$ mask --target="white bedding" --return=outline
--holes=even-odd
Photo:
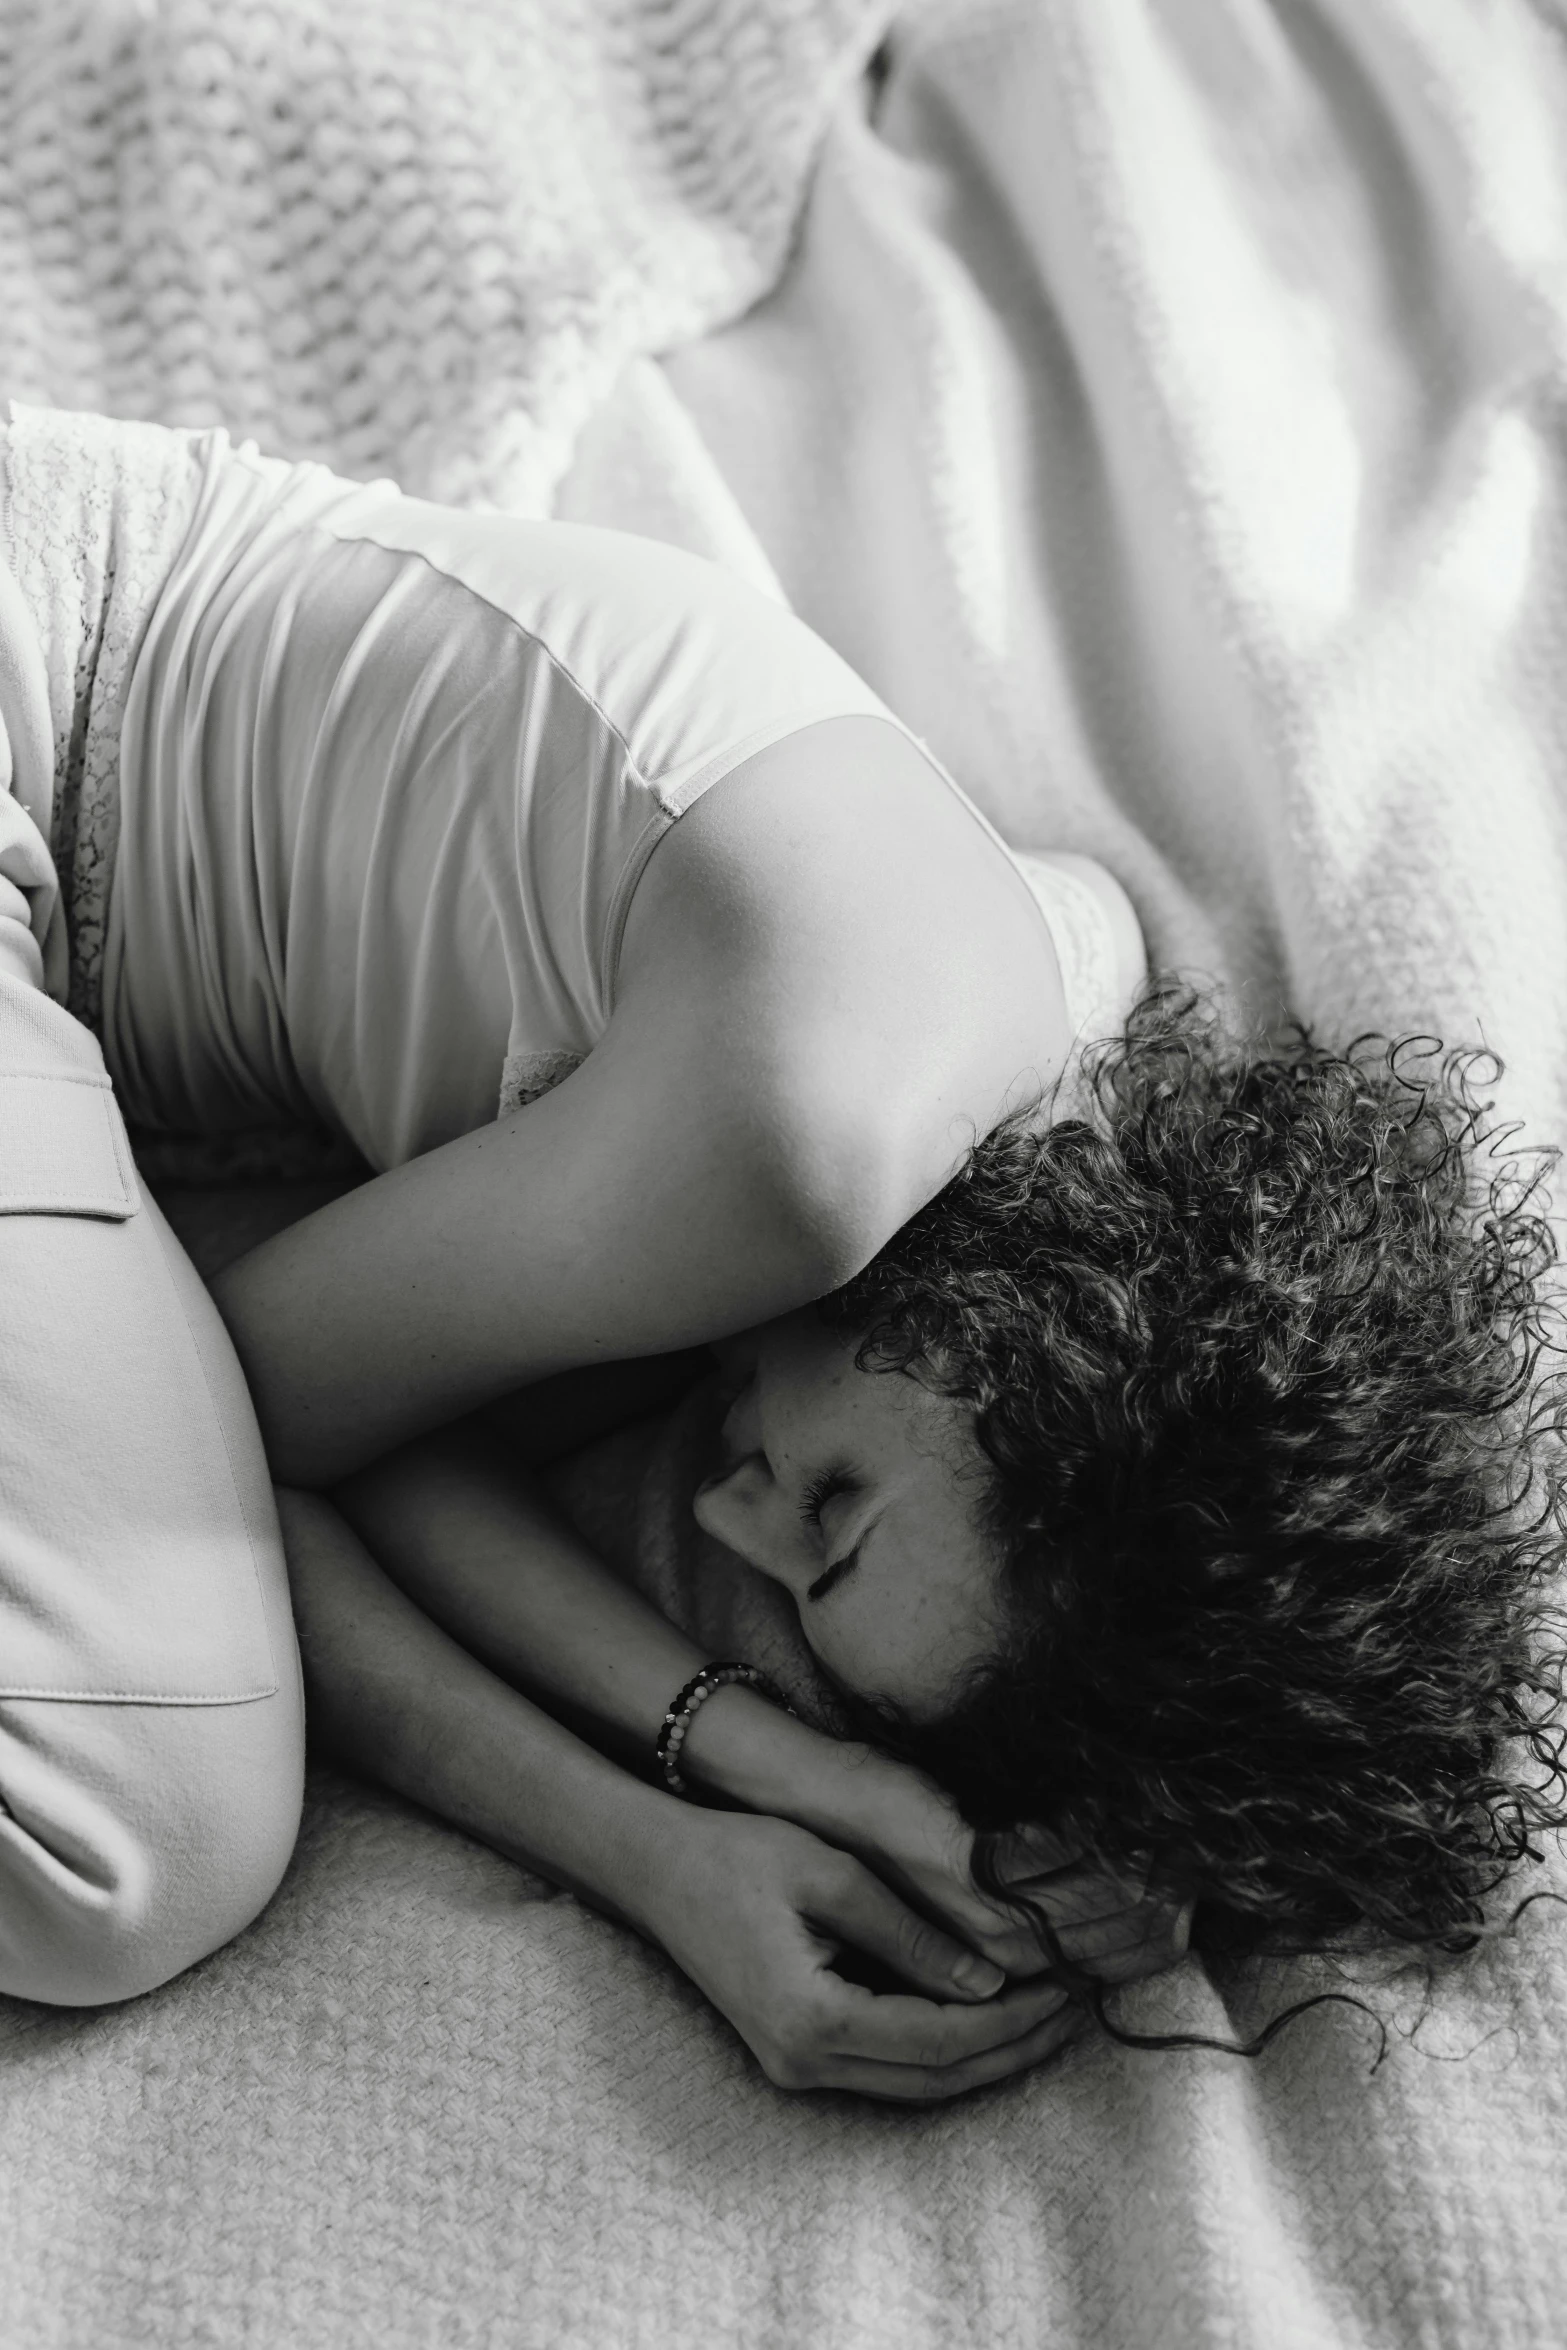
[[[1434,1990],[1411,1978],[1373,1994],[1392,2031],[1384,2063],[1369,2020],[1337,2005],[1299,2020],[1253,2066],[1213,2054],[1138,2054],[1087,2041],[1037,2073],[928,2114],[775,2091],[684,1977],[633,1938],[425,1816],[316,1768],[297,1860],[257,1926],[183,1979],[117,2012],[77,2017],[1,2002],[0,2340],[55,2350],[377,2350],[475,2344],[498,2350],[661,2350],[672,2341],[773,2350],[1482,2350],[1554,2350],[1561,2337],[1567,1937],[1547,1907]],[[698,1395],[653,1447],[633,1433],[585,1456],[563,1483],[587,1531],[724,1654],[739,1645],[791,1679],[790,1637],[758,1578],[723,1566],[689,1526],[702,1411]],[[1332,1970],[1295,1967],[1218,1983],[1194,1960],[1118,2003],[1132,2028],[1246,2035]]]
[[[933,746],[1010,840],[1100,854],[1134,891],[1157,958],[1225,981],[1262,1025],[1288,1007],[1334,1036],[1372,1025],[1489,1043],[1510,1062],[1504,1101],[1538,1139],[1567,1137],[1567,449],[1567,20],[1555,0],[942,0],[909,13],[877,122],[844,107],[815,181],[802,247],[781,290],[738,325],[629,372],[585,436],[558,510],[603,513],[763,571]]]
[[[1566,1133],[1567,886],[1561,786],[1567,279],[1567,49],[1556,9],[1515,0],[956,0],[905,22],[879,120],[840,108],[791,273],[750,319],[657,361],[646,342],[580,443],[556,508],[678,539],[773,584],[844,649],[1019,844],[1096,849],[1128,880],[1161,958],[1211,968],[1265,1021],[1286,1001],[1331,1029],[1422,1021],[1508,1052],[1507,1106],[1543,1136]],[[1434,1985],[1389,1983],[1390,2053],[1348,2008],[1314,2012],[1255,2063],[1084,2046],[1045,2071],[929,2117],[774,2092],[679,1974],[628,1936],[407,1808],[317,1771],[305,1837],[284,1892],[252,1931],[179,1983],[112,2015],[1,2010],[0,2339],[39,2346],[465,2344],[596,2350],[684,2341],[784,2350],[1229,2350],[1549,2350],[1567,2333],[1567,1932],[1551,1906]],[[577,1505],[622,1563],[713,1636],[782,1640],[684,1525],[690,1415],[647,1457],[627,1439],[578,1472]],[[1194,1960],[1122,2003],[1138,2027],[1249,2031],[1316,1970],[1216,1982]]]

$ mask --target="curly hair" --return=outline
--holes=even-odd
[[[1365,1038],[1332,1052],[1299,1029],[1281,1054],[1245,1047],[1195,991],[1165,980],[1148,988],[1119,1037],[1085,1058],[1082,1106],[1042,1129],[1036,1104],[979,1141],[956,1178],[819,1312],[859,1345],[861,1369],[909,1370],[972,1407],[986,1470],[980,1513],[1003,1558],[1007,1641],[932,1726],[877,1707],[873,1733],[946,1784],[976,1831],[975,1880],[995,1894],[1004,1832],[1037,1819],[1128,1870],[1153,1863],[1172,1892],[1198,1900],[1197,1940],[1208,1951],[1309,1950],[1364,1935],[1456,1952],[1486,1931],[1485,1899],[1563,1810],[1561,1650],[1548,1586],[1567,1549],[1564,1386],[1549,1277],[1557,1255],[1540,1188],[1554,1154],[1510,1155],[1475,1094],[1497,1064],[1420,1039]]]

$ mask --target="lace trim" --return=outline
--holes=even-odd
[[[1118,959],[1111,922],[1096,892],[1071,871],[1023,853],[1013,852],[1050,925],[1060,967],[1069,1021],[1076,1050],[1118,1030],[1125,1010],[1117,985]]]
[[[70,950],[68,1009],[96,1032],[101,1026],[104,946],[120,814],[119,740],[126,690],[148,619],[187,532],[200,490],[199,435],[12,403],[0,425],[0,494],[13,571],[35,624],[44,656],[55,737],[55,788],[50,845],[60,880]]]
[[[562,1049],[509,1054],[504,1062],[496,1116],[502,1118],[526,1106],[561,1082],[583,1063],[586,1054]]]
[[[14,573],[16,559],[15,536],[13,521],[13,495],[7,451],[14,403],[6,401],[0,414],[0,554]]]

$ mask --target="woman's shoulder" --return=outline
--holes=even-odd
[[[752,1007],[747,1029],[760,1082],[801,1121],[877,1158],[902,1216],[914,1213],[960,1164],[969,1144],[1027,1095],[1048,1089],[1067,1063],[1074,1037],[1051,927],[1029,882],[989,826],[912,739],[884,718],[854,716],[820,722],[769,746],[725,776],[673,825],[654,849],[630,902],[616,993],[635,995],[677,963],[687,982],[699,962],[702,1000]]]

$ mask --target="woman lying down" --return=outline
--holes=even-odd
[[[304,1737],[289,1582],[315,1723],[349,1760],[632,1923],[673,1955],[781,2083],[925,2100],[1005,2077],[1051,2053],[1104,1986],[1205,1948],[1310,1947],[1366,1934],[1448,1950],[1474,1940],[1506,1870],[1554,1820],[1544,1586],[1563,1549],[1551,1386],[1538,1375],[1550,1241],[1526,1185],[1484,1159],[1461,1064],[1300,1043],[1284,1058],[1238,1044],[1189,993],[1146,982],[1136,916],[1113,878],[1082,858],[1016,858],[921,745],[805,626],[711,566],[628,535],[448,511],[198,434],[17,409],[4,429],[5,974],[0,1012],[0,1608],[0,1988],[61,2003],[116,2000],[162,1982],[239,1931],[275,1889],[297,1829]],[[849,1736],[789,1714],[750,1660],[708,1656],[599,1563],[518,1466],[605,1423],[604,1381],[635,1412],[716,1357],[726,1387],[699,1525],[789,1595]],[[134,1128],[209,1138],[309,1127],[355,1145],[376,1177],[235,1261],[208,1299],[125,1157],[103,1069]]]

